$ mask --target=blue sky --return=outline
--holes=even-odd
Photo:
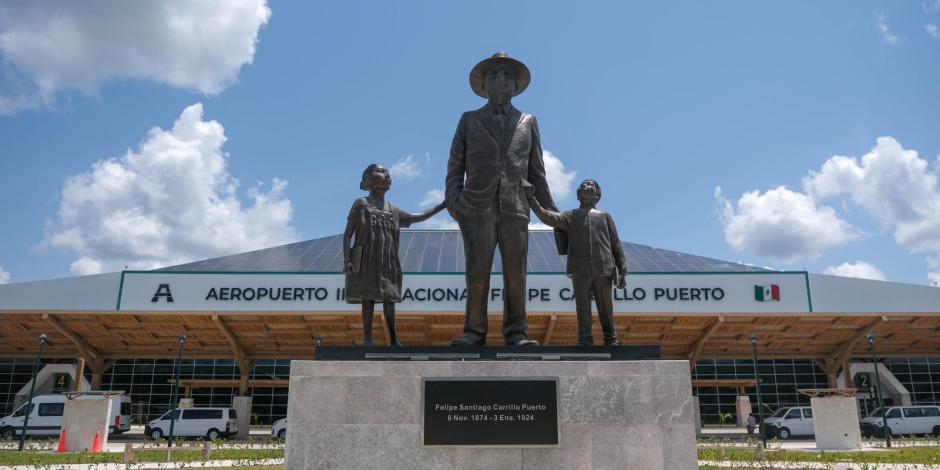
[[[442,187],[451,138],[460,114],[484,103],[470,91],[466,77],[473,64],[501,49],[527,63],[533,83],[513,104],[538,117],[557,201],[562,209],[577,204],[570,192],[582,178],[597,178],[604,190],[600,206],[615,216],[622,239],[668,249],[780,269],[804,269],[922,284],[940,281],[940,189],[937,184],[940,131],[940,2],[699,2],[647,3],[477,2],[294,2],[235,0],[203,3],[11,2],[0,7],[0,281],[16,282],[131,268],[149,268],[341,233],[363,169],[374,161],[393,168],[394,183],[387,199],[410,211],[425,207]],[[423,227],[450,227],[445,213]]]

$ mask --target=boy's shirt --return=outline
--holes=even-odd
[[[562,212],[557,212],[543,209],[539,204],[534,204],[532,208],[540,220],[548,225],[565,231],[568,238],[567,275],[611,276],[617,268],[621,273],[626,274],[625,256],[612,218],[608,213],[595,209],[579,208]]]

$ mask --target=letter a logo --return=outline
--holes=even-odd
[[[158,302],[160,297],[165,297],[167,302],[174,302],[170,289],[169,284],[160,284],[157,290],[153,296],[151,302]]]

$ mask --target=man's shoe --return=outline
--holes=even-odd
[[[537,341],[523,338],[514,341],[508,342],[506,346],[538,346],[539,344]]]
[[[485,344],[485,340],[475,340],[465,335],[460,337],[459,337],[452,342],[451,346],[463,347],[484,346]]]
[[[579,338],[576,343],[576,346],[592,346],[594,345],[593,338],[589,337],[587,338]]]
[[[605,340],[604,345],[605,346],[620,346],[623,344],[618,340],[620,339],[615,339],[611,340]]]

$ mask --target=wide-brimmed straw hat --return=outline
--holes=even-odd
[[[480,97],[487,98],[484,85],[487,72],[490,66],[497,63],[509,64],[512,70],[515,83],[515,91],[513,96],[521,94],[527,87],[531,80],[531,75],[527,67],[520,61],[509,57],[506,52],[498,52],[491,57],[480,62],[471,70],[469,79],[472,90]]]

